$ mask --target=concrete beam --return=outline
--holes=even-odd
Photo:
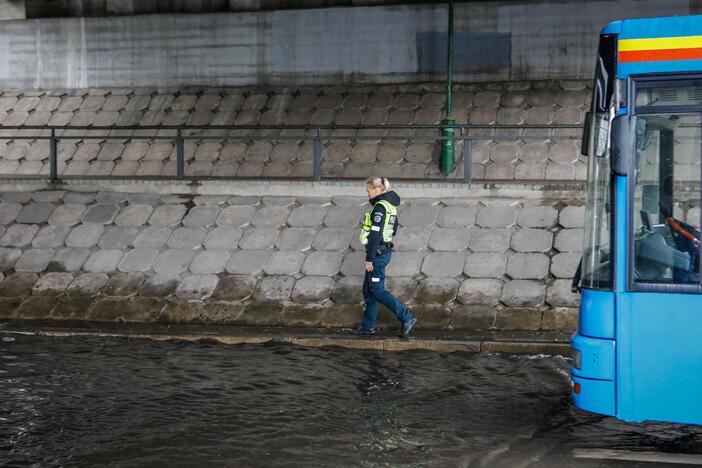
[[[25,0],[0,0],[0,20],[26,19],[26,9]]]

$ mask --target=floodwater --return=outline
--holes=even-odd
[[[229,346],[216,344],[80,337],[41,337],[0,332],[0,466],[196,466],[299,466],[303,467],[384,466],[492,467],[543,466],[653,466],[643,462],[620,462],[574,458],[573,450],[598,449],[693,454],[702,454],[702,428],[661,424],[629,424],[575,410],[569,402],[568,361],[562,357],[419,352],[381,353],[334,348],[314,349],[282,344]]]

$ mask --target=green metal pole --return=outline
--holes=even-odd
[[[455,123],[451,116],[452,110],[452,66],[453,44],[453,10],[454,4],[453,0],[449,0],[448,5],[448,21],[447,54],[447,76],[446,99],[446,115],[445,119],[441,121],[441,125],[454,125]],[[443,174],[449,174],[454,170],[455,162],[454,158],[455,146],[455,140],[441,140],[441,150],[440,169]],[[453,137],[455,134],[455,128],[442,128],[441,135],[445,137]]]

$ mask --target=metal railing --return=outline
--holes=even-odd
[[[462,144],[460,159],[463,164],[463,173],[459,180],[464,183],[470,183],[472,179],[472,147],[475,140],[509,141],[520,140],[579,140],[581,135],[555,135],[526,133],[532,131],[581,130],[581,125],[448,125],[418,124],[398,125],[387,124],[383,125],[191,125],[171,126],[167,125],[137,126],[0,126],[0,140],[49,140],[49,176],[51,180],[84,178],[117,179],[167,179],[184,180],[221,179],[225,180],[270,179],[308,180],[317,181],[332,179],[353,179],[341,177],[322,177],[323,143],[338,141],[354,142],[391,140],[441,142],[447,140]],[[202,176],[186,176],[185,165],[185,144],[187,140],[200,141],[216,140],[225,141],[233,140],[250,141],[260,140],[271,141],[312,141],[313,148],[312,174],[308,177],[276,177]],[[61,140],[119,140],[127,142],[134,140],[167,140],[174,143],[176,151],[176,173],[172,176],[59,176],[58,146]],[[406,130],[412,133],[403,135],[371,134],[336,135],[333,133],[349,131],[357,132],[375,130],[379,132]],[[413,134],[419,131],[439,131],[445,128],[456,128],[456,134],[452,136]],[[442,177],[400,178],[409,181],[421,180],[426,181],[458,180],[447,176]],[[302,134],[294,135],[269,134],[273,131],[288,131],[299,130]],[[238,134],[211,134],[218,131],[235,132]],[[239,134],[242,130],[253,133]],[[73,136],[70,132],[83,132]],[[201,134],[190,134],[201,131],[205,133]],[[493,133],[504,130],[504,134]],[[105,132],[97,135],[92,132]],[[122,132],[135,132],[128,135]],[[36,131],[34,135],[26,133]]]

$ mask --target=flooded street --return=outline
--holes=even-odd
[[[702,455],[702,428],[661,424],[629,424],[575,410],[569,402],[568,361],[561,357],[419,352],[382,353],[333,348],[305,348],[282,344],[228,346],[216,344],[77,337],[41,337],[0,332],[0,466],[421,466],[653,466],[649,463],[575,459],[573,450],[598,449]]]

